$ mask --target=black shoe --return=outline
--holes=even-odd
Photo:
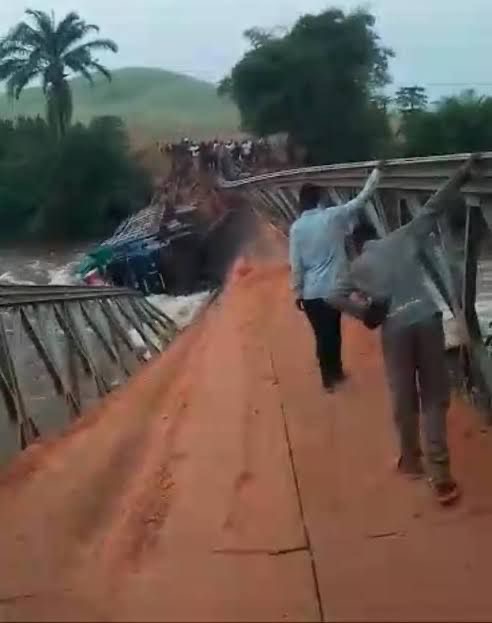
[[[333,393],[335,390],[336,386],[338,382],[337,376],[333,374],[323,374],[322,377],[322,382],[323,386],[328,393]]]
[[[335,383],[332,381],[324,381],[323,384],[323,386],[326,392],[331,394],[335,392]]]
[[[348,378],[348,376],[342,369],[341,371],[337,373],[334,377],[334,382],[338,384],[341,383],[345,382]]]

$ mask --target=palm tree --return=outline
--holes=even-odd
[[[93,71],[99,72],[111,81],[111,75],[107,68],[100,64],[93,54],[96,50],[107,50],[117,52],[117,45],[110,39],[95,39],[84,42],[83,39],[91,32],[99,33],[99,28],[82,20],[77,13],[71,12],[57,24],[54,17],[42,11],[27,10],[26,14],[31,18],[32,24],[21,22],[10,31],[0,42],[0,81],[5,81],[8,95],[12,98],[18,99],[24,88],[32,81],[40,77],[46,101],[47,120],[59,137],[64,135],[71,121],[73,108],[71,87],[68,78],[72,74],[81,74],[93,85]]]

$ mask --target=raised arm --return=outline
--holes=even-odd
[[[372,196],[377,188],[381,177],[381,165],[378,165],[372,172],[367,180],[365,185],[361,192],[353,199],[348,202],[343,206],[344,210],[348,216],[351,216],[358,212],[363,210],[367,202]]]
[[[419,243],[424,242],[427,237],[432,231],[436,221],[446,208],[449,201],[469,179],[471,177],[473,166],[480,157],[477,155],[472,155],[467,162],[462,165],[456,172],[427,202],[417,216],[409,223],[399,230],[404,235],[408,233],[414,236]]]

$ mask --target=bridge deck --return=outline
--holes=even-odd
[[[302,316],[294,309],[288,287],[288,271],[282,260],[263,258],[238,266],[223,297],[161,357],[62,438],[28,449],[0,478],[0,620],[109,620],[244,620],[437,619],[487,619],[492,611],[489,571],[492,554],[492,450],[490,437],[480,431],[478,417],[458,399],[454,399],[450,420],[451,445],[456,475],[466,492],[460,507],[445,511],[436,507],[424,483],[401,480],[392,470],[395,448],[377,338],[351,322],[344,325],[346,366],[351,380],[333,397],[321,393],[308,329]]]

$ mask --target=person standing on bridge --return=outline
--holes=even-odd
[[[352,263],[346,276],[340,280],[336,294],[331,296],[330,302],[335,308],[359,318],[370,328],[382,325],[382,349],[392,398],[394,419],[399,435],[400,446],[399,471],[412,477],[422,476],[424,472],[421,457],[419,422],[421,418],[429,480],[439,502],[444,505],[454,502],[460,495],[459,488],[451,475],[446,422],[450,399],[450,389],[445,350],[442,314],[428,289],[422,264],[426,248],[439,216],[469,177],[477,157],[473,156],[425,205],[420,212],[411,222],[379,240],[373,226],[361,224],[353,233],[354,243],[360,254]],[[356,299],[350,298],[354,293],[364,297]]]
[[[290,230],[290,247],[289,251],[292,276],[292,283],[296,296],[296,304],[299,310],[304,311],[312,327],[315,337],[317,354],[323,385],[328,392],[333,392],[335,385],[345,378],[342,362],[341,349],[341,316],[339,311],[326,302],[343,272],[347,270],[348,264],[346,249],[346,240],[377,187],[380,177],[380,165],[371,174],[360,194],[346,204],[329,207],[322,202],[322,191],[320,187],[310,184],[303,185],[300,191],[299,201],[301,215],[293,224]]]

